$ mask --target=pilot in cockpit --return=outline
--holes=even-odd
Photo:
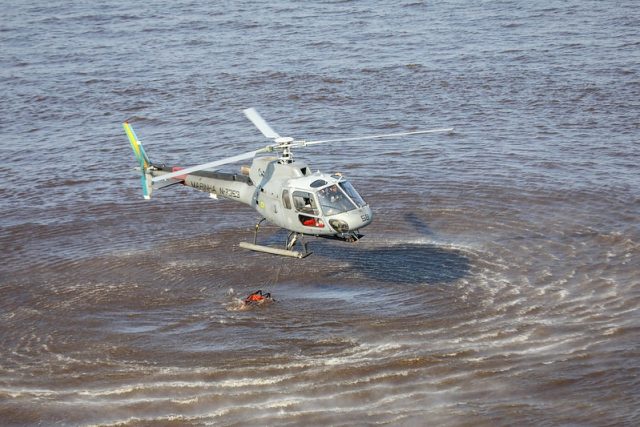
[[[334,203],[338,201],[342,198],[342,194],[339,190],[337,185],[333,185],[328,188],[328,196],[331,202]]]

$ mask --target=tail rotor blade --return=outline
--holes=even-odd
[[[254,108],[249,108],[242,111],[248,119],[258,128],[265,137],[272,139],[280,138],[280,135],[271,128],[270,126]]]

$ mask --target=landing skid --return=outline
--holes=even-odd
[[[257,244],[257,237],[260,225],[266,218],[262,218],[255,226],[254,239],[254,243],[240,242],[239,246],[245,249],[272,254],[297,258],[302,259],[312,254],[313,253],[308,251],[307,244],[304,240],[304,236],[300,233],[291,232],[288,236],[285,246],[285,249],[274,248]],[[301,244],[305,252],[294,251],[293,249],[297,243]]]
[[[240,242],[239,245],[240,247],[254,251],[268,253],[277,255],[284,256],[292,257],[301,259],[311,255],[311,252],[302,253],[298,251],[283,249],[274,248],[267,246],[253,244],[246,242]]]

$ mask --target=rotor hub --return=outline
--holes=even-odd
[[[278,144],[285,145],[289,144],[294,141],[294,138],[290,137],[278,137],[276,138],[275,138],[274,142]]]
[[[281,163],[291,163],[293,162],[293,158],[291,150],[291,146],[288,144],[286,144],[282,146],[282,154],[278,161]]]

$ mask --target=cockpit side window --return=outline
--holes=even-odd
[[[315,215],[319,214],[315,200],[313,194],[307,192],[299,191],[295,191],[292,193],[294,208],[299,212],[307,214]]]

